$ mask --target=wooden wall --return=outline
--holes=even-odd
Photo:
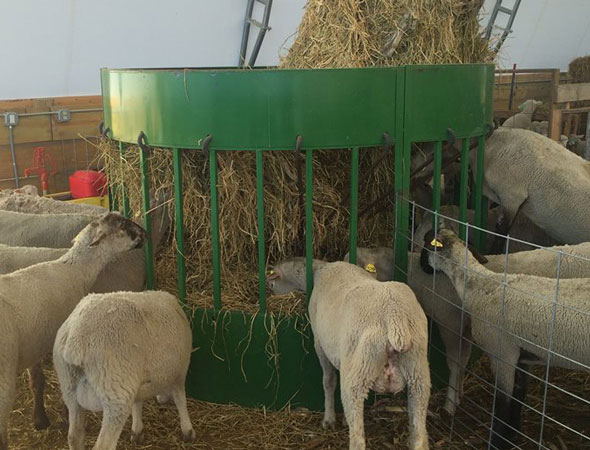
[[[58,123],[56,114],[26,117],[19,117],[19,123],[14,129],[15,152],[19,176],[24,178],[24,170],[32,166],[34,146],[45,146],[57,163],[57,175],[50,177],[50,193],[69,191],[68,176],[77,169],[96,168],[93,163],[96,153],[93,145],[97,140],[97,127],[102,118],[102,112],[97,112],[73,112],[70,122]],[[82,109],[97,109],[102,107],[101,96],[89,96],[67,97],[0,101],[0,169],[0,188],[14,188],[13,171],[9,143],[8,127],[4,126],[2,113],[6,112],[29,113],[55,111],[59,109],[77,110]],[[543,101],[545,105],[535,113],[534,120],[547,120],[552,91],[551,72],[517,73],[512,108],[508,109],[512,73],[496,74],[494,93],[494,109],[498,118],[503,119],[519,111],[518,106],[526,100],[531,98]],[[27,179],[21,178],[21,184],[34,184],[40,189],[40,180],[36,176]],[[561,78],[563,82],[568,74],[562,73]],[[90,143],[79,137],[84,135]]]
[[[21,184],[34,184],[41,190],[40,181],[37,176],[24,178],[24,170],[33,165],[33,154],[35,146],[44,146],[56,162],[58,174],[49,178],[49,188],[51,193],[60,192],[69,190],[68,176],[78,169],[95,168],[94,160],[96,154],[95,147],[91,144],[97,142],[97,127],[102,118],[102,111],[72,112],[70,121],[59,123],[56,115],[19,116],[19,122],[13,129],[15,147],[16,161]],[[9,128],[4,125],[3,112],[34,113],[56,111],[61,109],[77,110],[102,108],[101,96],[80,96],[76,97],[66,97],[0,101],[0,188],[14,188],[15,184],[9,142]],[[87,141],[80,137],[86,137]]]

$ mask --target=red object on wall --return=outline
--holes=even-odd
[[[92,170],[88,170],[84,171],[80,170],[73,173],[69,178],[71,196],[74,198],[80,198],[102,196],[106,194],[107,184],[107,179],[104,173]]]
[[[49,193],[48,179],[49,175],[54,175],[57,173],[56,164],[51,155],[46,149],[45,147],[35,147],[34,149],[33,166],[24,170],[25,178],[36,172],[40,177],[43,195],[45,195]],[[49,166],[50,170],[46,167]]]

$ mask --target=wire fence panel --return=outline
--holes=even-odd
[[[450,376],[433,372],[433,382],[445,388],[432,394],[428,429],[436,448],[461,449],[504,449],[508,448],[550,450],[590,449],[590,243],[548,248],[490,231],[422,207],[406,198],[398,196],[396,203],[406,202],[415,228],[406,233],[411,245],[406,269],[394,260],[396,270],[403,271],[431,321],[429,354],[445,355]],[[485,242],[497,238],[503,240],[503,254],[486,255],[486,262],[477,262],[475,255],[465,244],[480,234]],[[415,233],[418,212],[431,225],[432,231]],[[511,252],[516,244],[529,246],[530,251]],[[433,339],[435,327],[442,339]],[[464,242],[456,236],[464,230]]]

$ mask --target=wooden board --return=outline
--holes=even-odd
[[[577,101],[584,100],[590,100],[590,83],[575,83],[573,84],[567,84],[559,85],[557,92],[557,97],[556,102],[561,103]]]

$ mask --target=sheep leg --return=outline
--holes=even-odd
[[[410,435],[409,442],[409,446],[410,450],[428,450],[428,436],[426,428],[426,422],[429,398],[430,398],[430,374],[428,364],[425,356],[424,363],[420,365],[419,373],[413,375],[407,385],[408,393],[408,410]]]
[[[498,359],[493,360],[492,365],[497,381],[497,389],[495,403],[495,413],[492,419],[493,423],[492,432],[492,447],[501,450],[511,449],[514,445],[516,434],[519,430],[520,422],[520,407],[513,411],[513,399],[515,380],[515,369],[517,365],[519,357],[519,352],[511,350],[507,345],[501,356],[504,360],[503,362]],[[514,416],[518,413],[518,417]]]
[[[461,355],[465,352],[460,352],[460,341],[459,330],[453,330],[443,326],[439,326],[439,332],[445,348],[447,365],[449,370],[449,381],[447,390],[445,403],[442,409],[451,416],[454,415],[460,400],[459,390],[462,383],[462,360]]]
[[[8,450],[8,422],[14,400],[16,393],[16,366],[13,371],[8,367],[3,367],[0,376],[0,385],[3,389],[0,389],[0,450]]]
[[[85,444],[84,446],[85,435],[86,415],[84,410],[78,403],[75,397],[75,392],[74,395],[69,395],[67,403],[68,403],[69,426],[68,433],[68,442],[70,450],[85,450]]]
[[[515,220],[528,198],[526,194],[517,192],[512,196],[505,196],[500,199],[502,211],[502,215],[499,219],[496,225],[496,230],[499,234],[508,235]],[[491,252],[497,254],[505,252],[504,238],[496,236],[492,243]]]
[[[172,391],[172,398],[177,408],[179,415],[182,434],[184,442],[192,442],[196,439],[196,434],[191,422],[188,411],[184,383],[183,381],[176,389]]]
[[[336,421],[335,406],[334,395],[337,382],[337,376],[335,368],[328,359],[317,340],[315,340],[314,343],[315,349],[323,371],[323,386],[325,399],[324,412],[324,417],[322,422],[322,426],[325,430],[329,428],[334,429]]]
[[[142,444],[144,439],[143,428],[144,430],[144,425],[142,419],[142,410],[143,402],[139,401],[133,404],[132,409],[132,424],[131,429],[132,433],[131,438],[131,442],[138,444]]]
[[[120,403],[108,403],[104,405],[103,416],[100,432],[97,440],[92,450],[115,450],[117,445],[118,440],[124,427],[126,421],[131,413],[133,403],[131,400],[128,404]]]
[[[362,367],[356,369],[348,360],[344,360],[341,369],[341,396],[345,415],[349,428],[349,450],[365,450],[366,446],[365,442],[364,419],[363,415],[364,401],[367,397],[369,390],[368,386],[364,379]],[[357,351],[354,357],[360,357]]]
[[[40,361],[27,370],[29,378],[29,387],[34,398],[33,411],[33,419],[35,430],[41,430],[49,427],[50,422],[46,414],[44,402],[44,396],[45,378]]]

